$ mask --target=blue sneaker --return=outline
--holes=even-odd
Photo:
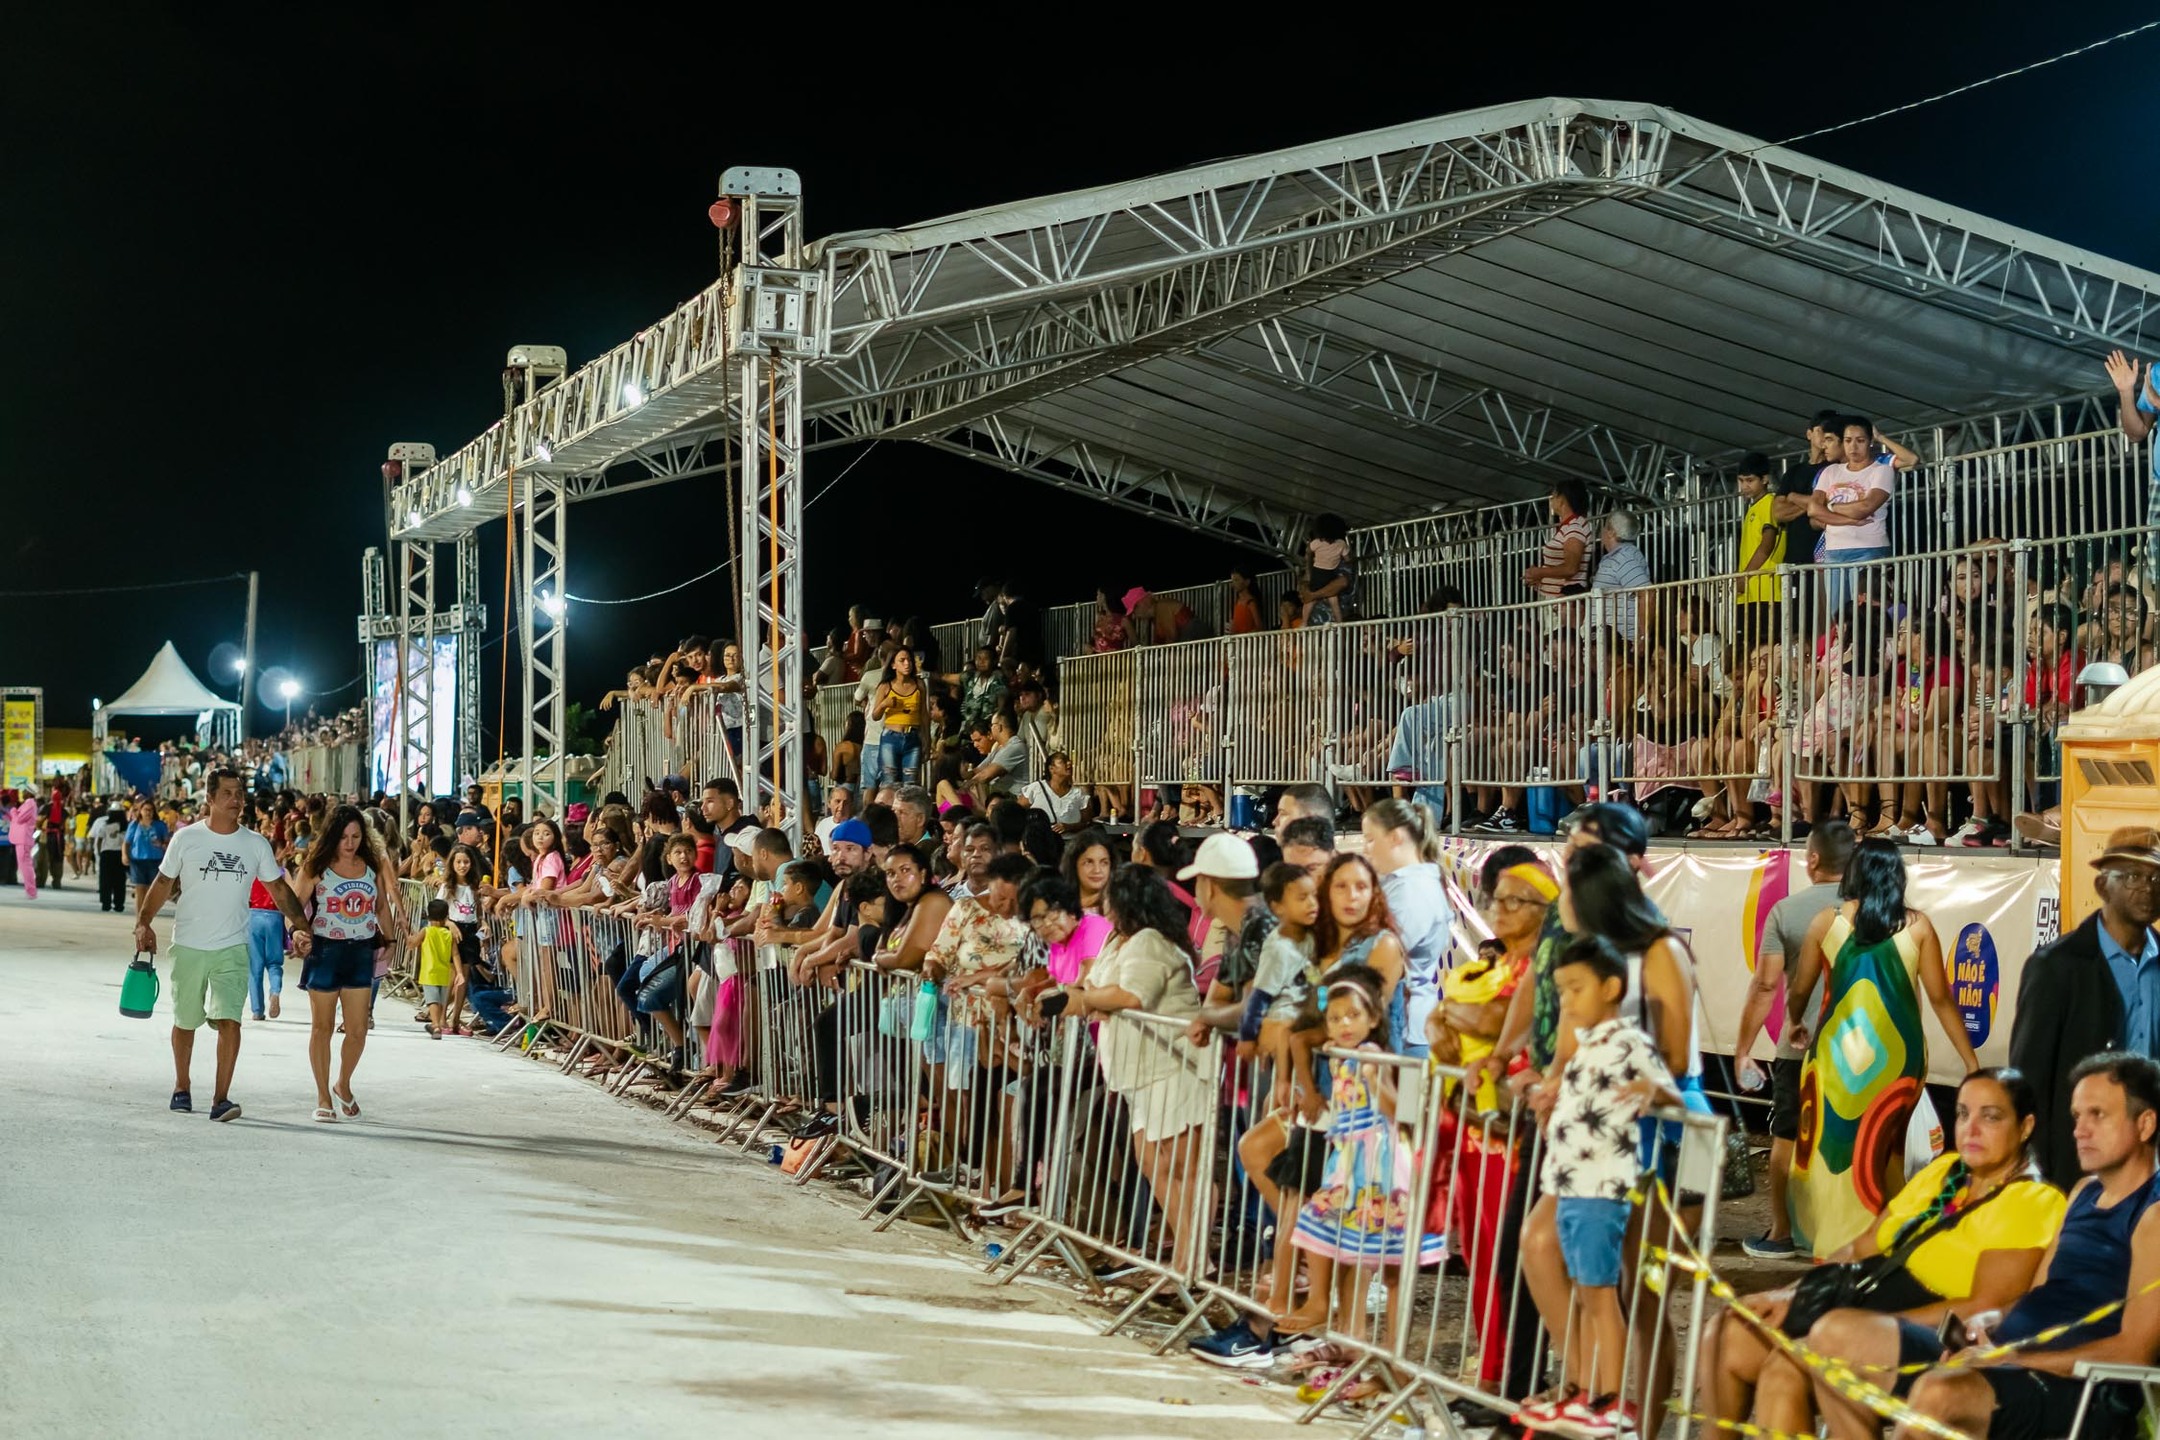
[[[1744,1239],[1740,1243],[1744,1253],[1753,1258],[1768,1260],[1793,1259],[1799,1254],[1798,1246],[1791,1238],[1775,1239],[1766,1234]]]
[[[1228,1368],[1268,1368],[1273,1362],[1279,1348],[1274,1337],[1262,1338],[1256,1335],[1246,1320],[1240,1317],[1228,1327],[1189,1342],[1188,1349],[1197,1359]]]
[[[228,1099],[215,1102],[209,1116],[213,1121],[227,1122],[240,1117],[242,1113],[241,1107]]]
[[[191,1092],[184,1090],[176,1090],[172,1095],[169,1107],[171,1111],[183,1113],[192,1113]]]

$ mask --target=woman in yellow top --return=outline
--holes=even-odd
[[[2066,1198],[2040,1178],[2030,1150],[2037,1106],[2032,1086],[2018,1071],[2006,1067],[1975,1070],[1959,1086],[1956,1108],[1956,1149],[1927,1166],[1890,1200],[1873,1226],[1831,1258],[1840,1263],[1890,1257],[1871,1295],[1881,1309],[1835,1308],[1814,1319],[1801,1337],[1812,1350],[1849,1363],[1873,1383],[1903,1394],[1913,1376],[1894,1376],[1896,1367],[1941,1355],[1937,1332],[1950,1314],[1966,1317],[2007,1307],[2027,1289],[2066,1212]],[[1752,1327],[1729,1312],[1714,1318],[1705,1335],[1703,1408],[1722,1421],[1755,1423],[1778,1433],[1814,1433],[1817,1397],[1809,1376]],[[1870,1413],[1827,1394],[1822,1405],[1835,1437],[1873,1436],[1879,1421]],[[1790,1333],[1795,1286],[1746,1298],[1746,1308]]]
[[[883,779],[895,784],[920,784],[928,709],[927,697],[912,650],[903,648],[895,652],[887,678],[877,686],[868,718],[883,725],[880,753]]]
[[[1480,1380],[1495,1395],[1504,1378],[1507,1286],[1499,1283],[1497,1257],[1514,1162],[1513,1124],[1507,1115],[1480,1122],[1501,1107],[1495,1083],[1487,1077],[1465,1111],[1452,1099],[1433,1147],[1434,1178],[1426,1220],[1427,1233],[1447,1235],[1450,1250],[1463,1258],[1469,1272],[1471,1308],[1480,1339]],[[1473,962],[1450,969],[1443,975],[1441,1002],[1427,1019],[1426,1033],[1435,1062],[1467,1066],[1492,1053],[1513,996],[1528,972],[1548,912],[1559,897],[1559,886],[1545,866],[1532,862],[1509,867],[1497,877],[1486,909],[1494,934]],[[1489,955],[1487,948],[1497,944],[1499,955]]]

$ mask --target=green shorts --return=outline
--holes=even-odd
[[[177,945],[171,947],[174,1028],[189,1030],[199,1029],[206,1020],[240,1021],[245,1003],[249,973],[248,952],[245,943],[217,950],[199,950]]]

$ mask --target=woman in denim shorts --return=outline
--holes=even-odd
[[[293,889],[310,916],[312,948],[302,967],[301,988],[308,992],[311,1009],[310,1060],[317,1092],[316,1122],[359,1117],[361,1110],[351,1091],[352,1077],[366,1043],[377,952],[397,941],[395,914],[396,886],[357,807],[338,806],[292,876]],[[330,1042],[342,1012],[344,1036],[336,1085],[329,1083]]]

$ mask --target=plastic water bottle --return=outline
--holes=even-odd
[[[1000,1259],[1005,1250],[1001,1243],[992,1242],[986,1245],[985,1250],[986,1258],[992,1261]]]
[[[769,1163],[776,1166],[783,1163],[784,1155],[784,1147],[780,1144],[776,1143],[771,1146],[768,1159]]]

